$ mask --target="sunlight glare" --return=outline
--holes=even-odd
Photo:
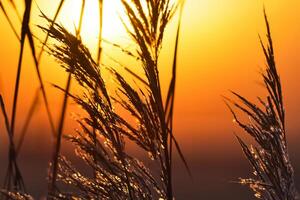
[[[102,31],[103,37],[108,40],[113,40],[120,37],[125,34],[125,30],[122,23],[120,22],[119,17],[123,18],[122,14],[122,6],[121,1],[115,0],[111,0],[109,1],[104,1],[103,6],[103,27]],[[83,19],[82,26],[81,34],[82,38],[88,45],[93,47],[97,46],[97,43],[99,35],[99,23],[100,19],[99,12],[99,0],[90,0],[86,1]],[[69,30],[74,32],[74,27],[78,27],[79,20],[81,7],[81,1],[77,0],[78,1],[69,1],[63,6],[69,9],[63,10],[61,18],[60,18],[63,25],[65,25]]]

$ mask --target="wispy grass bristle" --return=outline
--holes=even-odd
[[[49,186],[49,194],[55,194],[56,190],[56,183],[58,164],[58,160],[60,152],[61,144],[62,137],[65,120],[65,116],[67,111],[68,99],[69,95],[67,94],[70,92],[72,76],[73,68],[73,64],[70,64],[71,68],[69,72],[66,84],[65,93],[64,95],[62,107],[58,129],[56,137],[56,142],[54,148],[53,158],[52,167],[51,180]],[[85,0],[82,0],[82,2],[79,21],[78,23],[78,27],[76,31],[76,37],[79,38],[80,36],[83,20],[84,11],[85,7]],[[49,21],[49,19],[48,18],[48,22],[50,22],[52,27],[53,27],[53,21]],[[49,33],[47,33],[47,36],[49,36]],[[60,8],[61,7],[57,8],[60,9]],[[76,48],[76,43],[75,46]]]
[[[240,136],[236,136],[246,156],[253,168],[255,177],[254,179],[241,179],[240,184],[247,185],[255,192],[255,198],[267,200],[295,200],[299,198],[294,181],[294,171],[289,156],[286,137],[285,120],[285,113],[281,83],[279,75],[277,71],[271,34],[270,27],[265,11],[264,14],[267,30],[267,46],[260,39],[262,48],[266,59],[266,69],[261,74],[267,94],[265,99],[258,97],[259,105],[253,103],[237,93],[233,92],[233,95],[239,100],[236,102],[226,98],[229,107],[237,124],[249,135],[256,141],[256,145],[247,145]],[[249,122],[242,122],[236,113],[233,108],[235,108],[249,117]]]
[[[74,96],[66,89],[64,94],[70,96],[86,111],[87,117],[77,121],[83,130],[77,132],[77,136],[68,138],[77,146],[77,154],[93,169],[94,177],[88,177],[79,172],[66,159],[61,157],[59,162],[53,162],[54,166],[58,163],[59,177],[60,180],[77,188],[77,193],[51,193],[51,195],[63,195],[67,196],[71,195],[84,198],[94,198],[96,194],[105,199],[146,199],[161,198],[170,200],[174,197],[172,185],[172,171],[171,167],[172,151],[172,145],[174,141],[182,159],[187,164],[172,132],[172,118],[173,112],[176,69],[176,59],[177,49],[175,53],[172,82],[167,102],[169,108],[164,108],[161,91],[160,80],[158,72],[158,58],[164,31],[175,10],[175,6],[171,6],[169,1],[148,2],[146,8],[142,8],[140,1],[136,1],[132,4],[127,1],[122,1],[134,31],[129,33],[133,38],[138,47],[137,51],[142,68],[143,67],[146,79],[132,71],[132,79],[144,80],[146,88],[137,88],[133,86],[115,69],[109,67],[109,70],[114,77],[118,85],[116,96],[109,96],[108,88],[102,76],[102,68],[99,61],[93,59],[90,52],[82,43],[80,37],[72,35],[60,25],[45,17],[50,24],[49,28],[40,27],[52,38],[59,43],[52,46],[49,51],[77,81],[84,91],[83,96]],[[125,149],[127,139],[134,143],[150,155],[150,158],[160,166],[160,178],[157,179],[151,170],[147,168],[144,164],[133,157]],[[137,124],[128,123],[114,108],[113,102],[120,104],[136,120]],[[178,30],[175,48],[178,49],[179,26]],[[52,181],[56,171],[50,174]],[[54,158],[60,158],[57,153]],[[131,29],[126,25],[128,31]]]
[[[37,26],[47,34],[42,41],[34,35],[31,30],[32,0],[24,0],[25,10],[21,17],[14,0],[7,1],[21,23],[21,27],[16,27],[4,1],[0,0],[0,9],[19,42],[20,47],[11,113],[8,113],[7,104],[0,93],[0,113],[4,120],[4,125],[8,138],[8,164],[3,186],[0,190],[0,199],[30,200],[34,198],[27,194],[26,185],[17,161],[35,112],[40,104],[40,97],[44,101],[46,112],[54,138],[53,153],[49,170],[47,199],[56,200],[67,199],[142,200],[174,200],[173,179],[174,152],[177,152],[191,178],[191,170],[174,133],[174,115],[177,78],[177,62],[180,43],[181,23],[185,0],[179,0],[175,3],[171,0],[120,0],[125,16],[120,18],[134,45],[134,50],[129,50],[121,45],[103,39],[103,15],[105,8],[105,0],[98,0],[99,12],[99,32],[95,59],[81,39],[86,0],[81,0],[79,20],[74,35],[57,22],[66,0],[60,0],[54,15],[50,18],[40,11],[47,24]],[[225,101],[235,121],[255,143],[249,146],[241,136],[236,135],[237,140],[254,171],[254,178],[240,178],[238,183],[248,186],[254,193],[255,198],[267,200],[295,200],[300,198],[296,188],[293,166],[289,157],[285,121],[285,107],[280,77],[277,69],[269,22],[264,9],[264,16],[267,30],[266,43],[259,37],[266,62],[266,67],[261,74],[264,88],[267,94],[265,97],[258,97],[258,103],[254,103],[236,92],[232,92],[233,99],[225,97]],[[43,77],[40,70],[42,57],[45,51],[54,57],[67,74],[66,86],[51,84],[57,89],[64,93],[57,128],[54,123]],[[20,132],[17,135],[18,106],[20,102],[20,92],[26,41],[27,39],[39,83],[39,87],[32,101]],[[167,27],[174,15],[179,16],[174,46],[171,80],[167,88],[166,99],[163,98],[161,80],[159,72],[159,59]],[[66,135],[64,131],[66,114],[70,99],[82,108],[84,114],[76,119],[79,128],[70,135]],[[117,59],[107,55],[115,64],[102,63],[103,41],[137,62],[134,70]],[[79,170],[76,164],[71,162],[69,158],[60,154],[64,140],[73,144],[76,156],[83,160],[86,167],[84,171]],[[149,155],[141,160],[126,147],[130,145],[135,146],[142,155]],[[71,87],[74,79],[81,90],[81,94],[72,94]],[[35,38],[43,42],[38,55],[35,45]],[[115,85],[106,82],[105,71],[109,74]],[[249,118],[240,117],[241,114]],[[123,75],[124,70],[127,76]]]
[[[22,193],[17,191],[18,192],[13,192],[4,190],[0,190],[0,195],[1,193],[0,198],[1,196],[1,195],[5,198],[12,200],[33,200],[35,199],[31,196],[27,194]]]

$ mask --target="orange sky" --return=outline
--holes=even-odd
[[[253,99],[258,94],[262,94],[262,89],[256,81],[260,81],[259,72],[260,68],[264,66],[264,62],[259,44],[258,33],[264,36],[265,30],[262,9],[264,3],[270,20],[275,46],[277,64],[282,80],[287,113],[287,123],[291,139],[300,127],[297,116],[300,111],[300,101],[298,77],[300,73],[300,58],[297,54],[300,50],[300,17],[299,12],[300,4],[299,0],[279,1],[245,0],[241,1],[233,0],[187,0],[183,16],[181,39],[180,37],[178,76],[175,113],[175,129],[178,137],[188,151],[197,146],[228,145],[234,143],[232,133],[235,129],[228,111],[222,101],[221,95],[229,95],[228,88],[237,91]],[[0,90],[3,94],[8,107],[11,108],[11,104],[19,49],[19,45],[1,11],[0,18]],[[21,127],[22,119],[28,108],[38,84],[33,64],[27,44],[24,56],[24,62],[21,81],[20,103],[18,109],[18,126]],[[65,72],[46,54],[42,61],[41,70],[46,83],[53,115],[58,114],[61,106],[62,93],[50,86],[50,82],[64,86],[65,82]],[[104,37],[111,41],[120,43],[125,46],[130,45],[130,41],[127,37],[118,19],[118,15],[113,8],[120,8],[116,0],[105,1],[104,10]],[[85,17],[82,34],[83,40],[92,50],[97,42],[97,14],[95,10],[98,0],[89,0],[86,9],[91,9]],[[175,24],[173,22],[167,31],[160,62],[161,79],[165,87],[170,78],[171,58],[173,48]],[[70,29],[76,25],[80,6],[80,0],[66,0],[67,4],[63,9],[59,21]],[[37,4],[45,14],[50,15],[58,4],[58,0],[49,1],[43,0],[36,0]],[[48,126],[43,107],[35,117],[34,124],[31,128]],[[42,39],[43,37],[34,25],[42,23],[36,7],[32,14],[32,27],[36,35]],[[106,45],[104,49],[104,61],[108,60],[107,56],[119,55]],[[76,106],[71,105],[70,112],[75,112]],[[68,114],[68,122],[73,122],[71,114]],[[119,60],[124,63],[128,61],[122,56]],[[21,3],[19,7],[20,14],[23,10]],[[8,0],[3,2],[9,8]],[[72,131],[69,126],[66,130]],[[13,17],[13,12],[8,13]],[[41,46],[37,41],[37,47]]]

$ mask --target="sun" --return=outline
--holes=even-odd
[[[125,18],[126,16],[122,14],[123,10],[122,4],[120,0],[110,0],[108,1],[103,1],[103,22],[102,35],[104,39],[110,40],[114,40],[123,36],[126,35],[126,32],[120,18]],[[99,37],[99,23],[100,19],[99,12],[99,0],[86,0],[82,24],[81,35],[82,40],[90,47],[96,47],[97,42]],[[82,3],[82,0],[65,0],[65,1],[58,17],[57,22],[61,24],[66,28],[73,33],[75,33],[75,28],[78,28],[79,21]],[[38,8],[49,17],[52,18],[61,0],[52,0],[50,5],[48,0],[38,0],[37,3]],[[39,16],[38,12],[36,16]]]
[[[123,18],[126,16],[122,16],[123,7],[122,6],[121,1],[117,0],[111,0],[109,1],[104,1],[103,4],[103,37],[107,39],[118,37],[119,37],[124,34],[125,30],[122,23],[121,24],[120,17]],[[99,29],[99,9],[98,0],[88,0],[90,1],[86,1],[86,5],[84,14],[82,34],[87,37],[92,38],[98,37]],[[96,35],[93,33],[97,33]]]

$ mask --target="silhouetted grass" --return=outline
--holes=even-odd
[[[31,0],[27,0],[26,2],[25,0],[25,9],[23,18],[21,35],[20,40],[20,51],[17,71],[15,87],[14,94],[11,120],[10,129],[9,136],[10,134],[10,144],[9,157],[8,155],[9,160],[8,169],[5,181],[5,189],[10,190],[11,190],[12,185],[17,190],[21,190],[19,191],[25,190],[25,185],[17,164],[16,157],[15,149],[13,139],[14,141],[14,134],[16,115],[18,99],[21,74],[21,70],[23,57],[23,53],[26,35],[28,35],[29,40],[31,45],[32,41],[32,37],[31,34],[29,30],[29,23],[31,7]]]
[[[22,64],[24,47],[26,36],[27,36],[29,43],[31,51],[33,57],[35,62],[36,70],[40,83],[41,88],[46,106],[47,111],[51,125],[53,125],[48,103],[41,75],[39,70],[37,61],[35,55],[35,50],[33,38],[29,26],[31,9],[32,5],[31,6],[32,0],[25,0],[25,9],[24,14],[22,19],[21,36],[19,37],[6,12],[2,2],[0,2],[1,8],[10,24],[15,34],[20,41],[20,49],[18,65],[16,79],[14,94],[11,120],[10,121],[10,128],[8,132],[9,138],[10,139],[9,146],[10,144],[8,157],[9,159],[7,173],[5,180],[4,188],[8,190],[12,189],[21,190],[25,190],[24,182],[16,160],[17,153],[16,152],[14,142],[14,135],[17,107],[18,102],[19,90],[21,75]],[[15,6],[14,1],[10,1],[19,19],[20,19],[18,12]],[[21,134],[23,135],[27,132],[25,132]],[[30,112],[28,116],[30,117]]]
[[[77,137],[69,137],[77,148],[77,153],[94,170],[94,177],[89,178],[79,172],[64,158],[60,158],[59,168],[60,172],[59,178],[66,183],[78,188],[76,193],[50,193],[54,196],[62,195],[66,198],[74,197],[89,198],[100,197],[104,199],[151,199],[160,197],[164,199],[173,199],[172,180],[172,145],[174,138],[172,131],[173,102],[175,89],[176,67],[176,59],[177,49],[175,51],[172,83],[171,81],[166,108],[163,103],[157,63],[164,31],[176,8],[167,1],[149,1],[147,7],[143,8],[140,1],[136,1],[132,4],[126,1],[122,1],[131,25],[126,25],[128,32],[138,47],[139,60],[146,76],[146,88],[133,88],[116,69],[109,68],[119,86],[117,90],[118,96],[114,97],[110,96],[107,90],[107,86],[101,74],[102,68],[91,56],[90,52],[82,43],[79,37],[71,34],[61,26],[47,18],[51,26],[42,29],[48,32],[49,35],[60,43],[50,48],[50,53],[55,56],[68,73],[72,74],[84,91],[84,96],[74,96],[70,94],[68,89],[64,89],[66,95],[70,95],[87,112],[88,117],[78,121],[83,130],[77,132]],[[151,159],[160,166],[160,178],[155,178],[154,174],[144,164],[133,157],[125,150],[126,140],[132,141],[149,154]],[[134,117],[138,124],[130,124],[118,113],[114,109],[113,101],[119,104]],[[139,80],[145,80],[133,72],[133,78]],[[178,48],[179,26],[178,30],[175,48]],[[176,141],[176,145],[183,159],[183,156]],[[53,158],[59,158],[58,153]],[[50,176],[55,176],[56,170]]]
[[[27,36],[29,43],[37,74],[40,85],[41,90],[44,100],[50,124],[53,132],[55,133],[55,130],[52,118],[50,112],[49,105],[46,94],[45,88],[43,82],[42,77],[39,70],[39,61],[36,57],[34,42],[32,33],[29,26],[30,20],[30,16],[32,5],[32,0],[25,0],[25,9],[23,18],[20,17],[15,5],[14,1],[11,0],[10,2],[13,7],[15,12],[20,20],[22,20],[21,37],[18,35],[16,30],[7,14],[2,2],[0,2],[0,6],[16,36],[20,42],[20,51],[16,79],[11,121],[7,117],[6,115],[5,119],[7,124],[10,121],[10,126],[7,130],[9,137],[9,163],[4,185],[4,189],[8,190],[24,191],[25,187],[23,179],[16,160],[18,152],[19,152],[26,134],[27,128],[31,120],[34,111],[37,104],[37,98],[35,98],[32,104],[28,114],[20,137],[20,141],[17,147],[17,151],[15,148],[14,141],[14,133],[18,100],[21,75],[22,62],[23,58],[23,54],[26,36]],[[2,102],[3,104],[2,110],[5,109],[3,100]],[[43,49],[40,51],[43,52]]]
[[[95,168],[97,180],[90,180],[76,172],[77,176],[84,178],[84,182],[79,179],[69,180],[73,175],[75,169],[71,168],[67,161],[61,160],[60,169],[62,172],[61,178],[67,183],[71,182],[77,186],[81,195],[86,195],[85,197],[93,198],[97,195],[108,198],[109,196],[120,199],[126,199],[132,190],[128,178],[127,165],[131,162],[131,167],[137,165],[134,160],[123,153],[123,145],[120,136],[121,132],[117,128],[118,116],[112,111],[111,101],[105,86],[98,67],[96,63],[91,57],[89,51],[85,48],[77,37],[72,35],[59,25],[55,24],[53,28],[49,30],[50,36],[62,42],[63,46],[59,46],[51,53],[56,56],[64,65],[69,72],[74,66],[72,73],[81,86],[86,90],[86,95],[93,99],[84,99],[80,97],[73,97],[89,114],[90,118],[85,119],[86,123],[79,121],[83,129],[83,133],[78,132],[79,136],[71,139],[81,151],[80,156],[84,158],[91,167]],[[88,129],[88,125],[93,126],[97,131],[98,138],[101,133],[105,138],[110,148],[105,147],[97,139],[95,147],[94,133]],[[130,173],[137,173],[141,170],[135,169]],[[91,189],[98,191],[91,194],[88,193]],[[93,107],[97,104],[103,110]],[[100,185],[92,184],[96,181]],[[85,184],[94,187],[89,188]],[[97,124],[94,123],[96,119]],[[127,188],[126,190],[121,188]],[[75,183],[79,181],[80,183]]]
[[[98,46],[97,58],[97,62],[98,66],[100,64],[102,49],[102,39],[103,23],[103,0],[99,0],[99,31]]]
[[[261,40],[261,44],[266,60],[266,68],[261,74],[267,94],[265,99],[258,97],[259,105],[251,102],[237,93],[233,92],[234,96],[238,98],[239,102],[237,102],[227,99],[230,104],[234,107],[249,117],[249,122],[246,123],[241,121],[234,110],[229,106],[235,120],[240,127],[256,141],[256,144],[248,146],[238,135],[237,137],[238,141],[241,145],[242,149],[254,170],[255,179],[241,179],[240,184],[247,185],[254,191],[256,198],[268,200],[294,200],[299,198],[296,189],[294,179],[294,172],[289,158],[288,149],[286,138],[285,119],[285,113],[281,83],[279,75],[277,71],[274,54],[273,43],[269,23],[265,12],[264,14],[267,30],[267,38],[268,42],[266,46]]]
[[[49,189],[49,194],[54,194],[56,190],[56,182],[57,174],[58,160],[60,152],[62,135],[63,131],[64,124],[68,101],[68,95],[70,90],[71,84],[72,75],[73,67],[69,72],[66,85],[65,91],[60,119],[56,139],[56,143],[54,149],[52,167],[51,179]],[[82,27],[82,23],[84,12],[85,4],[85,0],[82,0],[82,4],[80,14],[79,22],[78,27],[76,31],[76,37],[80,37],[81,27]],[[53,22],[52,20],[51,25],[53,28]],[[48,32],[47,35],[49,35]]]
[[[43,15],[48,23],[48,27],[40,26],[46,33],[41,50],[37,57],[33,37],[30,28],[30,17],[32,6],[32,0],[25,0],[25,11],[21,19],[13,0],[9,1],[19,19],[22,20],[21,35],[19,36],[16,28],[9,17],[1,0],[0,7],[15,35],[20,42],[20,49],[11,117],[9,120],[4,100],[0,93],[0,107],[9,141],[9,162],[4,186],[0,196],[6,199],[34,199],[26,193],[25,184],[17,162],[17,157],[21,149],[29,124],[38,105],[40,91],[44,100],[48,117],[55,140],[54,149],[49,176],[48,199],[114,199],[118,200],[161,199],[174,200],[173,183],[173,153],[175,148],[191,176],[190,170],[173,132],[174,101],[176,88],[177,53],[179,46],[180,30],[180,23],[184,1],[179,4],[173,4],[168,0],[121,0],[128,20],[122,19],[123,24],[136,46],[135,52],[128,51],[118,44],[111,44],[129,56],[134,57],[139,63],[138,67],[142,68],[144,74],[137,74],[127,66],[123,67],[130,77],[124,77],[118,68],[104,66],[101,62],[102,44],[103,0],[99,0],[99,33],[97,55],[94,59],[88,48],[83,45],[80,36],[86,0],[83,0],[75,36],[56,22],[65,0],[61,0],[52,19]],[[264,85],[268,93],[265,99],[259,98],[259,105],[254,104],[235,92],[232,94],[237,98],[238,102],[229,99],[225,100],[237,123],[256,141],[256,145],[248,145],[238,136],[236,136],[247,158],[254,169],[255,179],[241,179],[240,183],[248,185],[255,193],[255,197],[267,200],[294,200],[298,198],[294,180],[294,173],[289,157],[286,139],[285,120],[285,113],[280,79],[276,67],[273,46],[269,24],[265,14],[268,44],[261,42],[267,65],[265,70],[262,74]],[[45,48],[55,57],[68,74],[65,89],[60,86],[54,86],[64,92],[63,102],[57,131],[53,122],[42,77],[39,68]],[[26,38],[28,39],[40,86],[39,90],[34,98],[21,131],[19,143],[15,146],[15,132],[17,107],[19,99],[19,91],[25,42]],[[163,99],[158,66],[158,61],[166,28],[175,13],[179,7],[179,21],[177,29],[171,79],[167,94],[167,99]],[[63,131],[68,101],[70,97],[86,112],[86,116],[77,120],[81,128],[72,136],[64,136]],[[92,177],[80,172],[68,159],[60,154],[63,137],[75,144],[77,156],[83,159],[93,172]],[[130,154],[126,148],[129,143],[134,143],[143,152],[149,155],[149,159],[156,167],[150,167]],[[108,70],[118,86],[114,95],[109,93],[109,86],[102,75],[104,70]],[[78,96],[74,95],[70,92],[71,81],[74,77],[84,93]],[[132,123],[114,108],[120,105],[133,119],[137,123]],[[246,123],[241,121],[234,109],[241,111],[249,117],[250,121]],[[59,190],[58,181],[72,187],[72,192]],[[51,37],[59,43],[49,46],[48,41]],[[132,84],[129,79],[143,83],[142,87]]]

